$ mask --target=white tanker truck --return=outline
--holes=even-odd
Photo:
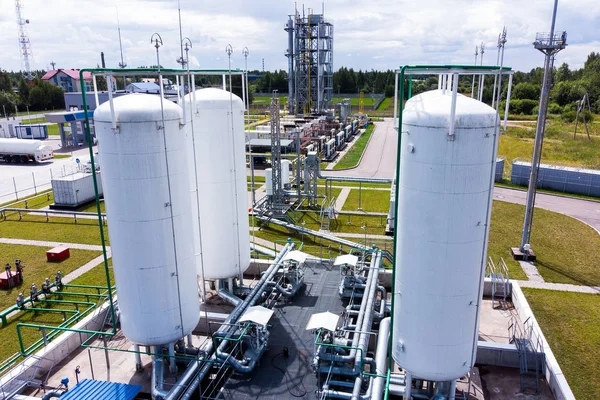
[[[0,138],[0,159],[8,163],[26,163],[31,161],[35,162],[39,162],[51,159],[54,157],[52,148],[41,141],[37,140],[30,140],[10,138]]]

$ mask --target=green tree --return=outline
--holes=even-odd
[[[541,90],[539,85],[528,83],[523,82],[516,85],[513,89],[512,95],[514,99],[520,99],[539,100]]]
[[[557,70],[555,76],[556,74],[555,81],[559,82],[571,80],[572,76],[572,72],[570,71],[569,66],[567,63],[563,63]]]
[[[8,91],[0,91],[0,110],[4,116],[4,112],[6,112],[8,116],[15,113],[15,106],[19,104],[19,97],[13,93]]]
[[[585,93],[586,89],[585,88],[580,81],[563,81],[557,83],[551,92],[552,99],[559,105],[562,106],[573,103],[576,101],[581,99]]]
[[[13,91],[11,80],[9,73],[5,71],[0,69],[0,91],[11,92]]]
[[[19,97],[21,101],[21,104],[28,104],[29,98],[30,87],[23,77],[22,76],[19,80],[18,87],[19,93]]]

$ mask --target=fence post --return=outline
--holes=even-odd
[[[12,180],[13,178],[13,183],[16,199],[17,200],[19,200],[16,184],[15,178],[13,176]]]
[[[34,172],[32,172],[32,176],[34,187],[34,192],[37,196],[37,189],[36,185],[35,176]]]
[[[358,210],[362,210],[362,182],[359,182],[359,193],[358,206]]]

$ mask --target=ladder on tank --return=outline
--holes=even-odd
[[[542,340],[540,336],[534,331],[532,322],[529,317],[525,322],[521,324],[519,318],[513,315],[508,329],[509,333],[509,342],[515,344],[519,354],[520,376],[520,390],[523,392],[528,389],[535,389],[535,395],[540,393],[540,377],[545,374],[546,363]],[[529,377],[535,378],[535,384],[531,385]]]
[[[491,279],[492,289],[492,307],[495,308],[495,301],[498,300],[500,308],[505,307],[506,305],[506,298],[508,297],[510,285],[508,268],[503,258],[502,257],[496,266],[493,261],[489,256],[486,271],[486,276]]]

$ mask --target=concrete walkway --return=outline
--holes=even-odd
[[[591,201],[577,198],[539,193],[536,196],[535,208],[542,208],[569,216],[579,220],[587,224],[600,233],[600,202]],[[510,189],[501,187],[494,187],[494,200],[499,200],[522,205],[526,203],[527,192],[523,190]]]
[[[518,261],[521,267],[527,276],[530,282],[543,283],[545,282],[544,278],[542,277],[534,263],[533,263],[526,261]]]
[[[575,292],[580,293],[600,294],[600,286],[588,286],[558,283],[541,282],[527,281],[518,280],[519,285],[523,288],[529,288],[540,289]]]
[[[102,246],[97,245],[93,245],[72,243],[66,243],[46,241],[30,240],[7,238],[0,238],[0,243],[22,245],[28,245],[46,247],[68,247],[74,249],[88,250],[97,251],[102,251]],[[110,252],[110,248],[108,245],[106,248],[108,253]]]
[[[63,277],[63,282],[68,283],[72,281],[91,270],[93,268],[103,263],[104,261],[104,256],[100,255],[89,262],[80,267],[68,274]],[[107,249],[107,259],[111,257],[111,253],[110,249]]]
[[[335,204],[335,206],[334,206],[336,210],[342,210],[345,203],[350,193],[351,188],[345,188],[341,189],[340,193],[336,199]]]

